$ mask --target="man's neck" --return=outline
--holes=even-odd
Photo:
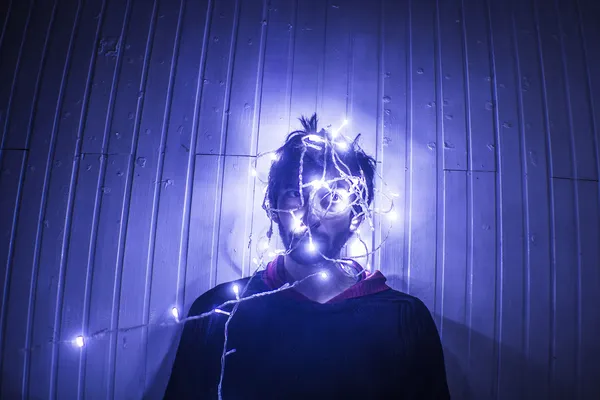
[[[306,297],[313,301],[320,303],[325,303],[338,295],[356,283],[357,279],[343,273],[333,262],[327,261],[321,263],[310,265],[297,264],[289,255],[284,255],[284,267],[286,280],[289,284],[308,278],[294,288]],[[321,272],[327,272],[327,278],[323,279],[320,275]],[[315,276],[309,277],[311,275]]]

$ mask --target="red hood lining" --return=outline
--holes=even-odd
[[[348,299],[360,297],[371,294],[377,293],[391,288],[385,283],[387,279],[379,270],[372,273],[367,271],[359,275],[359,281],[355,284],[326,303],[333,303]],[[267,265],[265,273],[263,275],[263,282],[268,286],[271,291],[279,288],[285,284],[284,257],[280,255],[273,260]],[[284,291],[288,296],[299,300],[310,301],[307,297],[292,289]],[[353,267],[358,274],[363,268],[357,263],[353,261]]]

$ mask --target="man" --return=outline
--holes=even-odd
[[[349,142],[335,132],[317,131],[317,118],[314,114],[310,120],[301,118],[304,130],[292,132],[277,153],[270,171],[264,207],[272,222],[277,224],[285,251],[252,277],[216,286],[198,298],[191,308],[189,316],[203,316],[186,322],[165,396],[169,398],[235,399],[449,399],[442,348],[434,321],[424,304],[415,297],[393,290],[385,284],[386,278],[378,271],[370,273],[357,263],[342,257],[343,248],[370,212],[369,207],[374,194],[375,161],[361,150],[355,141]]]

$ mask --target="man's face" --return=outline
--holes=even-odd
[[[290,254],[293,260],[300,264],[311,265],[324,260],[323,256],[334,259],[338,258],[342,248],[353,233],[350,229],[353,214],[351,204],[357,197],[348,191],[349,185],[344,180],[332,181],[340,177],[335,170],[331,170],[325,177],[325,182],[330,182],[326,185],[322,184],[322,171],[305,166],[303,177],[303,184],[315,183],[302,189],[302,194],[299,190],[298,176],[290,176],[287,183],[280,190],[277,199],[277,209],[284,210],[278,212],[279,233],[286,250],[293,249]],[[310,237],[307,231],[310,227]]]

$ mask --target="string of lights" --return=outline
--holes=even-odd
[[[305,208],[304,189],[309,188],[308,204],[310,212],[314,212],[321,218],[329,218],[346,213],[351,210],[353,217],[350,228],[356,236],[356,240],[364,247],[365,253],[359,257],[367,257],[379,249],[389,236],[391,229],[391,224],[385,237],[376,249],[370,252],[366,243],[360,235],[358,227],[361,216],[365,216],[367,220],[371,231],[374,231],[373,213],[389,214],[390,220],[395,220],[397,215],[394,209],[393,194],[389,196],[381,191],[377,191],[390,201],[390,208],[382,212],[378,209],[370,209],[366,178],[361,168],[359,177],[353,175],[350,168],[343,161],[337,151],[349,151],[349,139],[339,132],[349,123],[345,119],[341,126],[335,130],[319,135],[311,133],[302,137],[303,148],[301,150],[298,172],[298,188],[300,204],[297,208],[278,209],[272,208],[269,199],[269,192],[268,181],[260,178],[256,168],[257,160],[269,153],[272,164],[279,161],[278,151],[258,155],[254,166],[251,170],[251,175],[265,185],[263,203],[263,207],[269,216],[279,213],[289,213],[294,223],[293,229],[294,233],[308,235],[307,251],[312,253],[318,252],[322,258],[340,267],[342,272],[355,278],[367,271],[363,268],[357,273],[349,266],[353,264],[349,259],[333,259],[323,254],[313,241],[313,235],[310,225],[304,223],[295,213]],[[309,147],[323,153],[323,170],[321,178],[307,183],[304,182],[304,157]],[[218,388],[218,399],[222,400],[222,388],[225,371],[226,357],[235,352],[235,349],[227,350],[228,334],[228,327],[240,303],[238,303],[229,315],[225,325],[224,336],[224,343],[221,359],[221,371]],[[261,267],[264,263],[264,256],[271,243],[273,219],[271,217],[271,227],[268,232],[266,244],[261,245],[263,251],[259,251],[259,258],[254,258],[253,262]],[[321,205],[321,201],[317,201],[317,194],[324,188],[326,193],[319,200],[326,196],[338,198],[335,207],[331,201],[325,209]],[[284,251],[270,252],[271,257],[278,253],[286,255],[294,251],[302,241],[298,241]],[[331,155],[331,162],[337,173],[335,178],[327,180],[329,155]],[[316,274],[325,280],[329,277],[325,270]],[[337,182],[343,182],[347,183],[347,188],[338,188]],[[358,136],[353,142],[353,147],[362,152],[357,143]],[[246,285],[246,289],[256,274],[256,271]],[[357,205],[360,211],[355,210]]]
[[[306,134],[301,138],[302,146],[298,171],[298,191],[303,194],[305,189],[310,190],[307,201],[310,211],[315,213],[320,218],[330,218],[351,211],[352,217],[350,228],[355,237],[348,245],[350,255],[344,258],[337,259],[326,257],[314,242],[312,229],[295,214],[306,207],[304,195],[299,196],[300,204],[295,208],[282,209],[272,208],[269,201],[268,179],[264,180],[256,167],[259,159],[269,157],[272,165],[280,160],[279,150],[258,154],[250,171],[250,176],[264,186],[263,208],[270,217],[278,213],[289,213],[294,223],[294,234],[309,236],[306,251],[319,253],[321,257],[336,266],[345,274],[357,278],[371,269],[367,260],[366,267],[357,271],[352,268],[354,258],[367,258],[378,251],[389,237],[392,227],[392,223],[398,216],[395,210],[393,198],[399,195],[374,188],[373,192],[389,202],[389,207],[383,209],[379,207],[371,208],[366,178],[361,168],[359,177],[354,175],[338,153],[348,151],[351,146],[355,152],[363,152],[357,142],[359,135],[352,141],[341,132],[350,123],[345,120],[337,129]],[[117,334],[154,326],[182,325],[188,322],[219,314],[227,316],[224,331],[224,342],[221,360],[221,371],[217,395],[222,399],[222,388],[227,356],[234,353],[235,349],[227,349],[229,325],[241,303],[260,297],[270,295],[294,288],[306,280],[316,276],[323,280],[327,280],[329,276],[326,270],[318,272],[274,290],[244,296],[250,284],[259,271],[266,266],[266,259],[289,254],[299,246],[301,241],[286,249],[272,249],[273,218],[271,218],[270,227],[265,236],[258,239],[256,248],[257,256],[251,259],[256,268],[243,288],[237,283],[233,283],[231,288],[234,299],[228,300],[209,311],[198,315],[181,318],[178,306],[171,307],[170,313],[173,319],[122,328],[101,330],[86,335],[82,334],[67,340],[53,340],[21,350],[26,352],[31,351],[45,344],[56,345],[70,344],[78,348],[84,348],[89,342]],[[386,215],[391,222],[386,234],[377,247],[370,251],[359,229],[361,218],[366,219],[371,233],[375,230],[374,218],[375,214]],[[304,157],[309,148],[324,153],[322,178],[306,182],[304,174]],[[325,195],[338,200],[322,208],[322,200]],[[335,178],[326,179],[329,166],[335,169]],[[388,187],[379,173],[375,171],[383,187]],[[230,312],[223,309],[230,306],[234,306]]]

